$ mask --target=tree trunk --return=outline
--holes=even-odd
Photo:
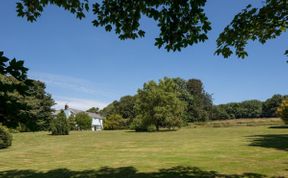
[[[160,125],[156,124],[156,131],[159,131],[159,126]]]

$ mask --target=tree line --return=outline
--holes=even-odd
[[[151,81],[144,83],[143,87],[138,90],[136,95],[132,96],[124,96],[118,101],[114,101],[102,110],[94,107],[87,111],[98,113],[106,117],[104,124],[104,129],[127,129],[129,128],[137,130],[158,130],[162,128],[174,129],[182,126],[190,122],[202,122],[212,120],[237,119],[240,118],[265,118],[277,116],[277,111],[283,100],[288,98],[288,96],[280,95],[275,95],[265,101],[253,100],[216,105],[213,104],[212,95],[205,91],[202,81],[197,79],[192,79],[186,80],[179,78],[170,78],[166,77],[158,81]],[[6,58],[3,52],[0,52],[0,123],[12,129],[16,129],[19,131],[31,131],[50,130],[53,124],[54,111],[51,107],[55,104],[50,94],[45,91],[45,83],[28,78],[27,74],[28,68],[24,67],[24,62],[20,60]],[[76,124],[80,126],[82,121],[75,118],[68,119],[71,130],[76,129],[71,127]],[[77,129],[84,129],[86,126],[82,126]]]
[[[143,88],[139,89],[136,95],[132,96],[127,96],[121,97],[119,101],[114,101],[99,112],[106,117],[104,124],[104,129],[129,129],[127,128],[138,130],[158,130],[162,127],[170,129],[174,129],[192,122],[203,122],[211,120],[240,119],[238,118],[266,118],[277,117],[277,111],[283,100],[288,98],[288,96],[276,94],[265,101],[254,100],[250,100],[217,105],[213,104],[212,95],[205,91],[202,81],[197,79],[192,79],[186,80],[179,78],[168,78],[166,77],[158,81],[151,81],[144,83]]]
[[[255,100],[249,100],[241,102],[237,102],[225,104],[218,105],[214,107],[213,115],[212,119],[215,120],[235,119],[244,118],[268,118],[277,117],[277,110],[283,101],[288,98],[288,95],[283,95],[278,94],[274,95],[270,98],[262,102],[263,101]]]

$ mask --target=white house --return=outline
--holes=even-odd
[[[91,127],[92,131],[99,131],[103,129],[103,122],[104,118],[98,114],[89,112],[82,111],[77,109],[69,108],[69,106],[67,105],[65,105],[64,112],[67,118],[71,116],[72,115],[76,115],[77,113],[84,112],[89,115],[92,119],[92,123]]]

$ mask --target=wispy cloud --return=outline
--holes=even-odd
[[[86,99],[78,98],[60,97],[55,97],[56,106],[55,104],[54,107],[56,109],[63,109],[66,103],[67,105],[68,103],[69,107],[82,110],[86,110],[92,107],[99,107],[101,109],[108,105],[108,103],[103,102],[95,100]]]
[[[95,83],[88,80],[75,77],[73,77],[62,75],[46,73],[38,72],[32,72],[31,74],[30,72],[30,77],[34,79],[40,80],[46,83],[46,85],[52,87],[62,89],[69,91],[77,92],[81,94],[86,94],[103,98],[106,98],[107,100],[111,100],[111,96],[115,96],[115,91],[113,92],[103,88],[104,87],[100,85],[102,84]]]

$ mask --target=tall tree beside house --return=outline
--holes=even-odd
[[[91,7],[95,16],[95,20],[93,20],[93,25],[97,27],[104,27],[107,32],[114,30],[121,40],[128,39],[134,39],[146,36],[145,32],[140,23],[143,17],[148,17],[155,21],[159,29],[159,36],[155,38],[155,46],[160,48],[163,47],[168,51],[179,51],[185,47],[204,42],[208,39],[208,33],[212,28],[211,24],[205,12],[205,7],[207,0],[165,1],[130,1],[118,0],[100,1],[89,3],[88,0],[65,0],[61,1],[51,0],[40,1],[22,0],[18,0],[17,5],[17,12],[18,16],[27,18],[28,21],[33,22],[37,19],[48,5],[54,5],[62,8],[76,15],[77,18],[81,19],[85,17]],[[234,53],[240,58],[245,58],[248,54],[245,48],[249,41],[258,41],[263,44],[272,39],[279,37],[287,30],[288,5],[286,0],[263,0],[261,5],[253,6],[249,3],[242,11],[235,15],[232,21],[219,36],[217,40],[217,48],[214,54],[224,56],[225,58],[230,56]],[[288,56],[288,50],[284,53]]]
[[[69,126],[68,121],[63,110],[61,110],[61,111],[55,118],[51,120],[50,124],[50,128],[49,129],[52,133],[52,135],[69,135]]]
[[[54,102],[50,95],[45,92],[45,84],[39,81],[32,80],[27,78],[27,73],[28,69],[24,67],[24,61],[18,61],[15,59],[10,60],[4,56],[3,52],[0,52],[0,122],[8,127],[14,128],[18,128],[22,131],[28,131],[47,130],[49,126],[49,123],[52,117],[52,110],[51,108],[54,104]]]
[[[80,130],[91,130],[92,120],[92,119],[88,114],[84,112],[79,112],[81,113],[77,113],[75,116],[75,119],[76,123]]]

